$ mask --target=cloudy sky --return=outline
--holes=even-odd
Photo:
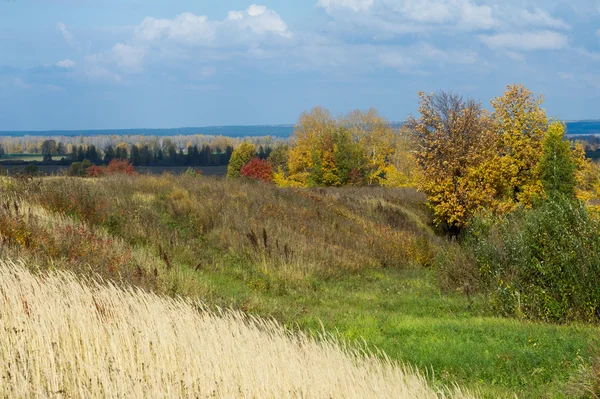
[[[600,0],[266,0],[256,4],[239,0],[0,0],[0,130],[91,129],[256,124],[283,124],[295,122],[302,111],[319,104],[328,107],[334,114],[373,106],[392,121],[400,121],[416,110],[417,92],[444,90],[459,92],[488,104],[490,98],[501,94],[507,83],[522,83],[545,96],[549,115],[569,120],[600,118]]]

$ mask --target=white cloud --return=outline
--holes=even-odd
[[[138,39],[149,41],[159,40],[163,38],[171,39],[176,41],[193,43],[197,44],[204,43],[208,43],[214,39],[215,33],[215,24],[208,21],[207,16],[197,16],[191,13],[183,13],[173,20],[165,19],[157,19],[150,17],[145,18],[143,22],[136,28],[135,34]]]
[[[451,2],[436,0],[406,0],[395,6],[392,9],[401,16],[410,20],[422,23],[435,24],[451,24],[468,30],[489,29],[497,24],[492,14],[492,8],[486,5],[480,5],[474,4],[469,0],[456,0]]]
[[[458,26],[471,30],[485,30],[490,29],[498,25],[500,23],[492,16],[492,8],[486,5],[481,6],[473,4],[469,1],[463,1],[461,5],[461,10],[459,14],[459,21]]]
[[[138,48],[120,43],[117,43],[113,48],[111,54],[115,63],[122,69],[131,72],[138,72],[142,70],[142,65],[146,52],[144,49]]]
[[[547,12],[537,7],[533,12],[531,12],[525,9],[520,11],[519,13],[512,13],[515,17],[515,22],[523,26],[533,26],[550,28],[559,29],[568,29],[571,27],[566,23],[559,19],[554,18]]]
[[[347,9],[351,10],[355,12],[362,12],[369,11],[374,4],[374,0],[319,0],[318,5],[323,8],[328,12],[333,12],[340,9]]]
[[[221,21],[215,20],[210,20],[205,16],[198,16],[188,12],[180,15],[173,19],[159,19],[148,17],[135,29],[135,39],[151,43],[163,40],[167,40],[183,44],[202,46],[226,46],[251,42],[258,40],[265,40],[269,37],[290,38],[292,35],[283,19],[274,11],[262,6],[253,4],[244,11],[230,11],[226,19]]]
[[[479,60],[477,54],[473,52],[465,51],[444,50],[436,47],[428,43],[422,42],[415,45],[399,49],[395,48],[389,49],[379,55],[379,62],[381,66],[399,69],[403,69],[408,66],[425,65],[431,65],[462,64],[466,65],[475,63]]]
[[[118,74],[112,72],[105,68],[97,66],[92,66],[85,71],[84,75],[89,78],[93,80],[106,81],[113,83],[122,83],[122,77]]]
[[[265,6],[253,4],[247,9],[247,13],[251,16],[253,17],[262,15],[263,14],[267,11],[267,8]]]
[[[62,22],[57,22],[57,27],[61,33],[66,43],[73,47],[77,47],[80,45],[79,44],[75,39],[71,32],[67,29],[66,25]]]
[[[74,68],[76,64],[75,62],[69,59],[65,59],[56,63],[55,65],[60,68],[65,68],[67,69]]]
[[[389,51],[379,55],[379,61],[381,65],[385,67],[396,68],[402,68],[413,63],[412,59],[399,51]]]
[[[502,33],[491,35],[486,35],[480,36],[480,40],[492,49],[532,50],[554,50],[568,47],[568,40],[565,35],[551,31],[540,31],[538,32],[516,33]]]
[[[368,25],[390,32],[407,31],[421,31],[423,28],[422,23],[440,27],[446,25],[456,26],[462,29],[471,30],[488,29],[498,24],[493,15],[493,9],[487,5],[478,5],[469,0],[454,0],[450,1],[438,0],[321,0],[316,4],[329,14],[335,17],[340,15],[359,25],[364,25],[370,20],[365,15],[371,16],[377,21]],[[352,11],[358,14],[353,18],[344,11]],[[398,25],[404,25],[404,29],[398,29]]]
[[[397,34],[426,31],[431,32],[438,29],[465,31],[497,30],[508,31],[516,27],[531,27],[551,29],[567,29],[571,27],[565,22],[552,16],[545,7],[553,7],[553,3],[534,0],[527,1],[493,0],[319,0],[317,6],[323,9],[336,20],[344,24],[352,24],[367,28],[372,33],[379,31]]]

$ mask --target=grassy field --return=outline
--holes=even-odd
[[[488,398],[512,398],[515,394],[520,398],[549,398],[570,397],[567,393],[572,379],[577,378],[578,368],[587,363],[592,356],[590,344],[597,338],[600,331],[597,327],[580,325],[556,326],[487,316],[477,300],[471,307],[465,297],[457,294],[450,295],[441,293],[432,272],[425,270],[395,270],[367,271],[351,276],[314,284],[312,289],[296,290],[292,288],[284,291],[269,287],[268,282],[250,274],[241,266],[223,272],[201,272],[198,278],[207,285],[220,304],[235,303],[237,308],[264,316],[270,315],[286,323],[287,327],[304,330],[336,332],[343,339],[366,341],[370,348],[378,348],[386,352],[390,357],[419,367],[422,371],[429,370],[433,380],[445,384],[455,383],[476,390]]]
[[[40,154],[4,154],[4,155],[0,157],[0,161],[23,161],[30,162],[39,161],[39,162],[43,161],[43,156]]]
[[[139,166],[134,169],[141,174],[152,174],[159,175],[165,173],[176,174],[181,174],[187,171],[189,167],[187,166]],[[44,175],[65,175],[69,168],[69,166],[56,165],[37,165],[38,172]],[[225,176],[227,172],[227,166],[209,166],[207,167],[194,167],[193,170],[202,171],[203,176]],[[3,165],[0,163],[0,168],[6,168],[11,174],[16,171],[24,171],[27,165]],[[41,157],[40,159],[23,159],[29,161],[42,161]],[[0,158],[1,162],[5,158]]]
[[[3,256],[21,258],[44,269],[68,269],[85,276],[93,274],[139,286],[160,293],[199,299],[211,306],[232,307],[254,315],[272,317],[291,329],[319,332],[323,329],[345,340],[363,342],[372,350],[381,349],[394,359],[418,367],[434,387],[457,384],[489,398],[548,398],[575,397],[570,389],[581,380],[581,370],[593,363],[595,341],[600,329],[590,325],[554,325],[491,317],[484,297],[441,292],[434,264],[435,255],[453,245],[430,226],[431,217],[420,194],[408,189],[355,188],[303,190],[286,190],[249,182],[185,176],[140,176],[136,177],[111,177],[100,180],[55,177],[29,181],[4,178],[0,192],[0,234],[5,242]]]
[[[239,313],[211,313],[200,303],[160,298],[154,295],[138,291],[82,284],[70,273],[48,273],[35,277],[22,266],[11,263],[0,262],[1,319],[4,330],[0,339],[0,392],[3,397],[78,397],[95,398],[118,397],[138,398],[215,397],[221,398],[244,397],[276,398],[287,397],[318,398],[355,398],[380,397],[416,399],[439,398],[438,393],[429,387],[425,379],[413,371],[365,353],[341,348],[336,342],[328,338],[317,341],[302,334],[291,335],[274,322],[248,318]],[[446,390],[455,398],[471,398],[467,394]]]

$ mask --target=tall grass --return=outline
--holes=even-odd
[[[437,238],[427,224],[429,216],[421,195],[412,190],[375,188],[299,190],[278,188],[271,185],[245,181],[165,175],[161,176],[114,176],[101,179],[57,178],[27,180],[5,180],[3,197],[0,202],[11,204],[16,200],[29,206],[35,206],[55,215],[72,219],[75,224],[119,240],[134,248],[143,248],[169,268],[175,265],[194,270],[205,268],[223,268],[236,262],[250,265],[251,269],[275,279],[297,282],[304,280],[330,278],[371,268],[404,268],[429,264]],[[59,234],[60,231],[39,230],[28,223],[32,239]],[[15,211],[4,210],[5,217],[12,220]],[[126,274],[123,267],[118,267],[120,274]]]
[[[83,283],[69,272],[48,272],[35,276],[19,263],[0,261],[0,397],[86,397],[166,398],[170,397],[273,398],[293,397],[312,398],[439,398],[445,395],[428,387],[423,377],[388,360],[380,360],[371,354],[340,346],[331,339],[316,341],[302,334],[292,335],[274,322],[251,318],[235,312],[211,313],[202,304],[180,299],[167,299],[133,288],[123,289],[110,284]],[[471,397],[455,389],[454,398]]]

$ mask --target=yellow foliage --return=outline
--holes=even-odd
[[[317,106],[312,111],[303,113],[295,127],[287,162],[288,172],[287,176],[282,172],[275,177],[276,184],[282,186],[305,187],[312,185],[338,186],[344,184],[376,184],[389,187],[408,186],[415,185],[416,169],[415,160],[411,153],[412,147],[411,133],[405,129],[400,131],[393,128],[386,119],[381,117],[373,108],[366,112],[354,111],[343,117],[334,119],[326,109]]]
[[[486,187],[481,187],[487,175],[488,162],[494,155],[494,145],[496,138],[490,126],[488,113],[478,103],[463,100],[460,96],[443,93],[436,95],[419,93],[421,100],[419,111],[421,115],[420,119],[410,118],[408,124],[417,138],[416,161],[420,168],[419,188],[428,195],[429,202],[434,212],[436,224],[444,224],[454,229],[463,227],[471,216],[482,206],[487,205],[493,196]]]
[[[322,133],[335,124],[329,112],[324,108],[320,107],[316,107],[310,112],[304,112],[295,127],[288,159],[289,178],[295,186],[308,187],[308,177],[313,166],[312,152],[316,145],[318,140]]]
[[[581,144],[576,144],[573,150],[573,157],[576,167],[576,172],[575,176],[578,184],[576,192],[577,198],[585,203],[590,207],[597,207],[600,203],[600,168],[598,164],[585,157],[585,151]]]
[[[540,180],[540,172],[537,166],[543,151],[543,143],[548,122],[545,110],[541,108],[543,97],[535,97],[533,93],[522,85],[508,85],[504,95],[491,101],[494,110],[493,119],[493,127],[499,136],[498,146],[500,161],[497,165],[501,169],[502,185],[500,192],[502,209],[512,209],[519,203],[530,206],[535,198],[544,197],[543,186]]]
[[[411,177],[402,172],[397,170],[395,166],[391,164],[382,166],[378,171],[379,173],[384,175],[384,178],[378,177],[378,181],[381,186],[388,187],[414,187],[415,183]]]
[[[363,151],[365,158],[368,163],[368,172],[366,178],[368,184],[381,183],[383,178],[379,177],[388,165],[388,160],[394,153],[394,143],[397,133],[387,120],[379,115],[376,110],[372,108],[365,112],[361,112],[356,110],[347,115],[341,122],[348,130],[352,135],[355,142],[359,143]]]

